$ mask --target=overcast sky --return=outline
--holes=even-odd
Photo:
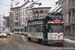
[[[1,15],[5,14],[3,15],[8,16],[10,11],[10,6],[11,8],[10,4],[11,6],[11,0],[0,0],[0,15]],[[56,6],[55,3],[57,0],[37,0],[42,3],[42,2],[45,3],[49,3],[45,5],[47,5],[48,6],[49,4],[51,8],[52,6],[53,10]],[[14,0],[14,4],[16,2],[24,2],[24,0]]]

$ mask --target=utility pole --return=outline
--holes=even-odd
[[[14,0],[11,0],[11,7],[12,9],[13,5]]]

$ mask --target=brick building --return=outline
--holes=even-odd
[[[13,29],[14,29],[14,19],[13,12],[9,12],[9,24],[10,30]]]

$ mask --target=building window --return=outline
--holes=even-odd
[[[45,17],[41,16],[40,15],[40,19],[43,19]]]
[[[21,24],[22,22],[22,17],[21,19]]]
[[[23,14],[26,14],[26,10],[25,13]]]
[[[43,10],[40,10],[40,13],[43,13]]]
[[[33,14],[37,13],[35,12],[37,11],[33,11]]]
[[[64,15],[63,13],[63,19],[65,23]]]
[[[36,19],[39,17],[35,16],[32,18]]]
[[[18,22],[17,23],[16,21],[15,26],[18,26]]]
[[[73,30],[75,34],[75,25],[73,25],[73,29],[74,28]]]
[[[66,10],[68,7],[68,0],[66,0]]]
[[[21,10],[21,14],[22,16],[22,12]]]
[[[64,11],[64,0],[63,2],[63,7],[62,7]]]
[[[36,13],[39,13],[37,10]]]
[[[24,23],[24,19],[23,17],[23,21]]]
[[[24,12],[23,10],[23,14],[24,16]]]
[[[48,13],[48,10],[45,10],[44,13]]]
[[[16,16],[16,20],[18,20],[18,16]]]
[[[66,13],[66,23],[69,23],[69,13]]]
[[[73,15],[75,18],[75,11],[73,11]]]

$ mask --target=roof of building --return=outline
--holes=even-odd
[[[47,2],[47,4],[44,0],[43,2],[40,0],[39,2],[33,1],[35,2],[30,2],[21,8],[26,8],[27,6],[28,9],[38,8],[46,8],[44,7],[48,8],[52,8],[50,7],[52,6],[50,2]],[[36,4],[33,3],[42,3],[40,4],[42,5]],[[31,5],[32,7],[32,8],[29,6]],[[33,6],[31,4],[33,4],[34,4]],[[47,5],[48,4],[50,5]]]
[[[22,6],[23,5],[29,1],[24,1],[26,2],[19,2],[15,3],[14,1],[12,8],[18,8]]]
[[[7,21],[4,19],[2,19],[2,21]]]
[[[25,8],[31,5],[33,2],[29,2],[29,3],[22,7],[23,8]]]
[[[61,5],[55,8],[55,9],[51,11],[51,13],[59,11],[60,8],[61,10]]]

